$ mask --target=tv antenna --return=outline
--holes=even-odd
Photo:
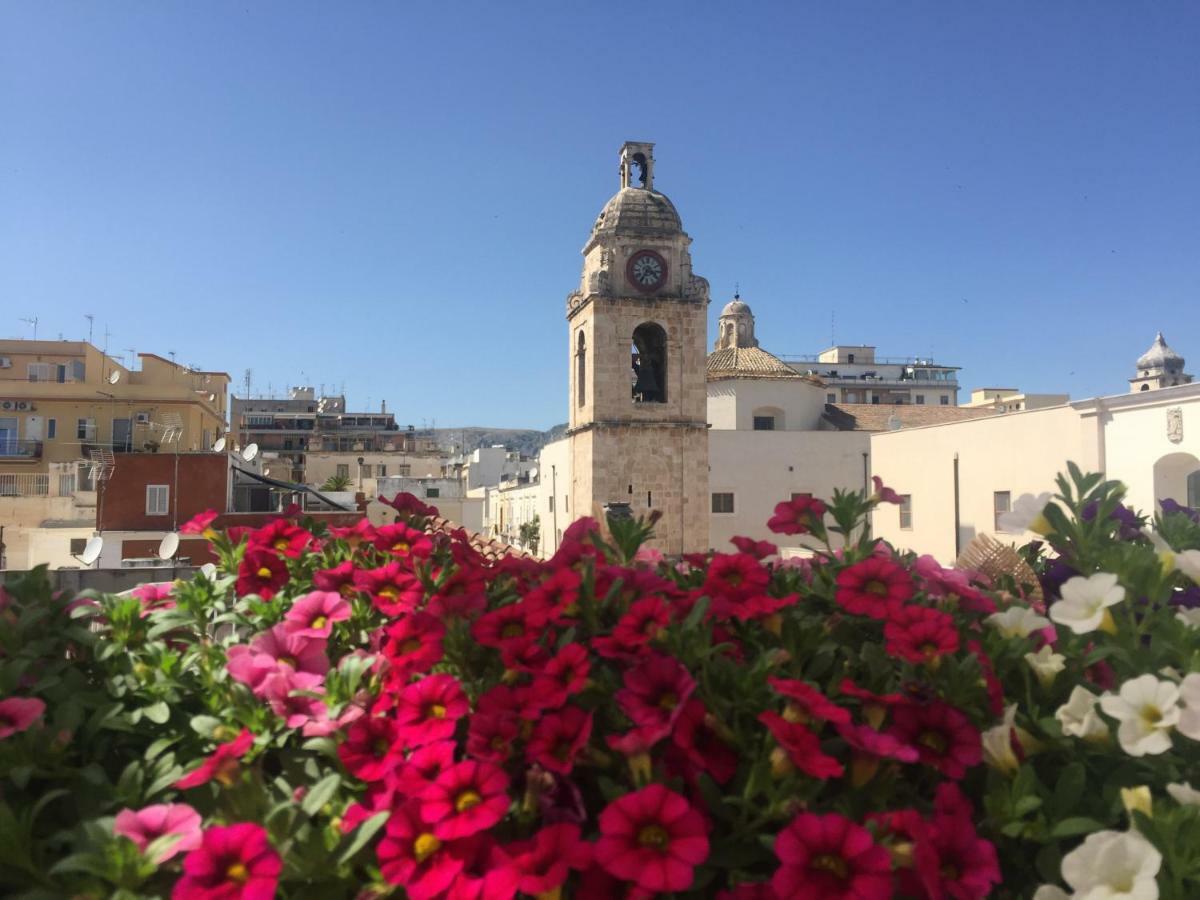
[[[129,355],[129,368],[132,369],[136,363],[136,348],[123,348]]]
[[[33,340],[37,341],[37,331],[39,318],[36,316],[32,318],[21,318],[20,321],[33,325]]]
[[[92,344],[93,340],[94,314],[84,314],[84,318],[88,320],[89,327],[88,336],[88,343]]]

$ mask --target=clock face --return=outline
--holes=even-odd
[[[644,292],[650,292],[656,290],[665,283],[667,272],[667,263],[658,253],[648,250],[641,250],[632,255],[627,266],[627,276],[630,283],[638,290]]]

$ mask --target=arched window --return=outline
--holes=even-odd
[[[586,341],[584,333],[581,329],[577,334],[576,351],[576,371],[577,405],[581,407],[585,405],[586,399]]]
[[[633,401],[645,403],[652,402],[663,403],[667,402],[667,336],[665,330],[657,323],[647,322],[638,326],[633,332],[632,363]]]
[[[1147,384],[1143,384],[1140,389],[1142,391],[1148,391],[1151,387]]]

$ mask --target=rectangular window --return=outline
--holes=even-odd
[[[387,464],[377,464],[376,469],[377,477],[387,477]]]
[[[69,552],[73,557],[83,553],[88,542],[88,538],[71,538],[69,542]]]
[[[146,485],[146,515],[163,516],[168,515],[169,493],[169,485]]]
[[[440,498],[440,489],[431,487],[427,488],[425,494],[426,498]]]
[[[753,416],[753,430],[775,430],[775,416]]]
[[[47,421],[47,439],[56,439],[56,418],[49,418]]]
[[[81,418],[77,419],[77,439],[83,441],[91,441],[95,440],[95,420],[89,417],[87,418]]]
[[[806,499],[811,499],[813,495],[811,492],[792,492],[790,496],[791,500],[794,501],[801,498]]]
[[[712,494],[712,512],[718,514],[732,514],[734,511],[734,494],[731,492],[716,492]]]
[[[871,394],[871,403],[874,405],[878,405],[880,402],[880,396],[877,394]]]
[[[940,395],[940,405],[946,406],[950,405],[949,401],[949,397],[946,395]]]
[[[918,394],[914,397],[916,405],[925,405],[925,396],[922,394]]]
[[[828,393],[827,395],[826,402],[830,404],[836,404],[836,393]]]
[[[564,511],[569,513],[569,495],[564,495]]]
[[[1003,531],[1000,521],[1002,516],[1011,511],[1011,492],[1007,491],[996,491],[994,494],[994,529],[997,533]]]
[[[340,479],[349,479],[349,464],[336,464],[336,477]]]
[[[912,530],[912,502],[911,495],[907,494],[900,495],[899,514],[899,521],[901,530]]]
[[[36,382],[55,381],[56,365],[49,363],[38,362],[36,363],[27,363],[28,382]]]

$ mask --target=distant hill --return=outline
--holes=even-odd
[[[527,429],[514,429],[475,427],[433,429],[432,433],[441,447],[462,446],[465,453],[469,453],[477,448],[501,445],[528,456],[535,456],[544,445],[563,436],[567,427],[566,423],[555,426],[546,432]]]

